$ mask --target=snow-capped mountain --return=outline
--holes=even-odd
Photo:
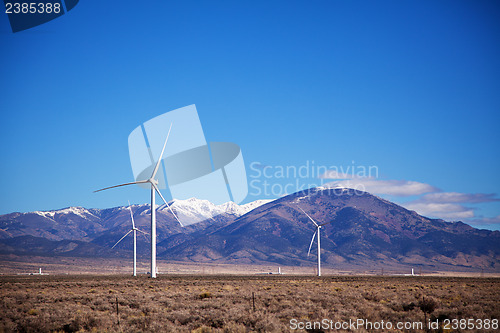
[[[58,210],[44,211],[34,211],[33,213],[47,218],[51,218],[53,219],[56,215],[60,215],[71,214],[79,216],[83,218],[87,218],[91,216],[94,216],[91,211],[88,210],[82,207],[69,207],[62,209]]]
[[[58,241],[66,239],[75,240],[88,240],[98,238],[107,231],[118,232],[129,227],[130,217],[127,205],[106,209],[88,209],[81,207],[69,207],[57,210],[28,212],[24,213],[13,213],[0,216],[0,239],[29,235]],[[268,200],[260,200],[243,205],[238,205],[232,202],[219,205],[215,205],[206,200],[193,198],[185,200],[174,200],[169,203],[183,224],[179,226],[166,205],[158,207],[159,234],[184,233],[182,227],[209,220],[213,222],[219,215],[218,222],[225,222],[238,218],[253,209],[270,201]],[[150,204],[131,205],[137,225],[145,228],[149,228],[150,212]],[[165,221],[169,221],[169,226],[167,231]]]
[[[259,200],[243,205],[239,205],[233,202],[228,202],[220,205],[216,205],[207,200],[203,200],[195,198],[191,198],[186,200],[174,200],[169,204],[179,219],[183,226],[191,225],[197,223],[207,220],[212,220],[217,216],[223,214],[233,215],[235,217],[239,217],[260,206],[271,201],[272,200]],[[159,209],[165,212],[168,212],[167,205],[163,205]]]
[[[128,239],[124,239],[117,248],[111,250],[111,246],[126,233],[130,230],[131,224],[130,213],[127,206],[122,206],[106,209],[88,209],[81,207],[69,207],[57,210],[21,213],[17,212],[0,216],[0,253],[34,254],[39,255],[56,255],[104,257],[123,255],[122,251],[129,251]],[[206,200],[193,198],[185,200],[174,200],[169,203],[184,225],[179,224],[166,205],[157,206],[157,229],[158,241],[177,238],[181,239],[191,234],[212,228],[217,228],[233,221],[244,214],[268,201],[262,200],[243,205],[238,205],[232,202],[219,205],[215,205]],[[136,225],[139,229],[148,231],[150,227],[150,204],[131,205]],[[145,256],[149,250],[149,238],[141,234],[138,240],[138,253]],[[165,252],[166,248],[159,245],[157,249]]]
[[[246,263],[274,263],[292,265],[309,265],[315,262],[315,250],[309,258],[306,253],[315,227],[299,207],[316,220],[326,224],[322,230],[322,256],[324,265],[334,267],[372,267],[413,265],[435,269],[481,269],[498,272],[500,268],[500,232],[476,229],[460,222],[451,223],[446,221],[426,218],[395,204],[367,193],[346,189],[333,190],[329,188],[321,187],[288,195],[270,202],[262,201],[239,205],[229,202],[219,206],[199,199],[176,200],[170,203],[171,207],[185,222],[187,226],[181,226],[166,206],[157,209],[157,253],[159,258],[193,262]],[[87,209],[79,207],[71,207],[49,212],[15,213],[0,216],[0,254],[36,255],[49,256],[97,257],[130,255],[132,244],[131,236],[125,239],[111,251],[111,247],[131,228],[130,214],[126,206],[107,209]],[[147,232],[150,227],[150,205],[132,205],[136,227]],[[146,257],[149,253],[149,237],[138,236],[138,254]],[[203,220],[193,224],[188,223]]]

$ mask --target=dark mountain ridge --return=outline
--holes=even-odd
[[[370,267],[408,265],[440,269],[484,269],[490,271],[500,271],[500,232],[475,229],[461,222],[446,222],[442,220],[426,218],[393,203],[370,194],[350,189],[334,189],[321,187],[292,194],[260,206],[241,216],[225,213],[206,221],[182,228],[168,211],[160,208],[158,212],[158,256],[164,259],[197,262],[232,263],[249,264],[314,265],[317,254],[316,244],[308,258],[307,251],[315,228],[311,221],[300,211],[299,206],[319,223],[328,223],[321,228],[322,263],[327,267]],[[70,207],[64,210],[51,212],[16,213],[0,216],[0,253],[27,254],[37,252],[46,255],[101,256],[123,255],[131,252],[132,236],[127,238],[116,248],[117,252],[106,252],[110,247],[130,229],[130,214],[126,206],[102,210]],[[133,206],[134,218],[139,229],[149,232],[150,205]],[[149,254],[149,240],[141,235],[138,239],[138,250],[143,257]],[[28,240],[18,238],[28,235],[38,238]],[[62,241],[69,241],[74,245],[64,247]],[[16,241],[23,246],[22,250],[16,245]]]
[[[500,232],[475,229],[461,222],[448,222],[424,217],[395,204],[367,193],[351,190],[338,190],[318,188],[292,194],[257,208],[224,227],[218,228],[204,237],[180,244],[159,255],[180,260],[207,261],[224,259],[229,262],[262,263],[269,262],[292,265],[302,265],[315,260],[307,255],[308,246],[315,229],[314,226],[298,208],[299,206],[319,223],[330,223],[322,227],[322,258],[324,263],[333,266],[344,264],[370,266],[382,264],[413,264],[430,266],[451,265],[499,269],[500,239]],[[312,247],[312,254],[316,257],[316,247]],[[206,259],[202,254],[207,252]]]

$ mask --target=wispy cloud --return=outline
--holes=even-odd
[[[403,203],[402,205],[407,208],[413,210],[422,215],[449,220],[464,220],[468,222],[473,221],[470,219],[474,218],[474,209],[466,206],[465,205],[488,202],[500,201],[500,199],[495,198],[495,194],[473,193],[443,192],[438,192],[436,193],[430,193],[426,194],[414,201]]]
[[[398,197],[407,197],[414,196],[419,197],[415,200],[399,204],[408,209],[413,210],[422,215],[433,218],[438,218],[446,220],[461,220],[472,225],[500,228],[500,215],[493,218],[479,218],[475,217],[475,208],[469,207],[471,205],[488,202],[499,202],[500,200],[495,193],[473,193],[443,192],[438,188],[429,184],[415,181],[403,180],[381,180],[374,177],[361,177],[352,173],[346,173],[335,170],[328,170],[318,177],[324,179],[333,179],[334,181],[324,185],[332,187],[351,188],[379,195],[388,195]]]
[[[439,218],[447,220],[459,220],[466,219],[474,217],[474,213],[473,209],[466,207],[462,205],[451,203],[428,203],[412,201],[413,202],[404,203],[401,205],[408,209],[413,210],[422,215],[434,218]]]
[[[441,192],[439,193],[431,193],[423,195],[422,197],[418,199],[418,202],[429,203],[478,203],[489,202],[500,201],[500,199],[495,197],[495,194],[473,193],[475,194],[469,193],[445,192]]]
[[[439,189],[431,185],[415,181],[399,180],[378,180],[371,178],[356,178],[347,180],[333,182],[328,184],[340,187],[353,188],[375,194],[382,194],[405,197],[419,195],[426,193],[440,191]]]
[[[498,216],[490,218],[485,217],[481,218],[475,218],[467,220],[466,222],[471,225],[477,227],[487,227],[493,229],[500,230],[500,215],[498,215]]]

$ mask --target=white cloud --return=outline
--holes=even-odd
[[[413,210],[422,215],[435,218],[439,218],[447,220],[462,220],[472,224],[478,225],[482,223],[485,225],[490,225],[496,223],[491,218],[481,219],[474,218],[474,210],[461,204],[470,204],[496,201],[500,201],[500,199],[495,198],[495,194],[486,194],[480,193],[472,194],[468,193],[446,192],[438,192],[436,193],[428,193],[416,200],[402,204],[405,208]]]
[[[425,193],[441,191],[439,189],[428,184],[413,181],[399,180],[378,180],[371,178],[357,178],[353,179],[333,182],[328,184],[337,187],[351,188],[364,191],[375,194],[382,194],[398,196],[409,196],[420,195]]]
[[[460,220],[472,218],[474,217],[474,211],[471,209],[458,204],[450,203],[427,203],[415,201],[410,202],[402,204],[405,208],[416,211],[418,214],[434,218],[440,218],[446,220]]]
[[[467,220],[466,222],[471,225],[475,227],[487,227],[493,229],[500,230],[500,215],[497,216],[492,218],[476,218]]]
[[[418,202],[429,203],[476,203],[489,202],[500,201],[500,199],[494,197],[497,195],[493,194],[475,193],[476,194],[468,193],[446,192],[441,192],[439,193],[432,193],[426,194],[419,199],[418,198]]]
[[[421,196],[416,200],[400,204],[406,208],[417,212],[418,214],[429,217],[455,221],[460,220],[476,226],[487,226],[494,229],[500,229],[500,215],[493,218],[476,218],[474,212],[474,208],[467,207],[462,204],[471,204],[500,201],[494,193],[473,193],[441,192],[441,190],[429,184],[414,181],[400,180],[381,180],[371,177],[359,177],[346,173],[339,172],[335,170],[329,170],[319,177],[325,179],[337,179],[334,181],[323,186],[331,187],[350,188],[375,194],[396,196],[400,197],[417,196]]]

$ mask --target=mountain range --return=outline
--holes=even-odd
[[[317,254],[315,245],[309,257],[307,252],[315,227],[299,207],[319,223],[327,223],[322,229],[321,247],[323,266],[332,268],[375,267],[396,267],[407,266],[441,270],[480,270],[500,272],[500,232],[476,229],[461,222],[449,222],[425,217],[391,202],[365,192],[348,189],[319,187],[295,193],[272,201],[257,201],[242,206],[231,202],[217,206],[203,199],[175,200],[171,203],[173,210],[185,219],[191,217],[205,221],[182,227],[164,205],[157,209],[158,258],[197,263],[274,264],[301,266],[314,266]],[[0,254],[90,257],[124,257],[131,254],[132,237],[127,237],[114,250],[110,247],[131,228],[129,207],[118,207],[107,209],[86,209],[79,206],[53,211],[8,214],[0,216]],[[137,228],[149,233],[150,205],[132,205],[132,209]],[[138,236],[138,256],[149,257],[149,237]]]

